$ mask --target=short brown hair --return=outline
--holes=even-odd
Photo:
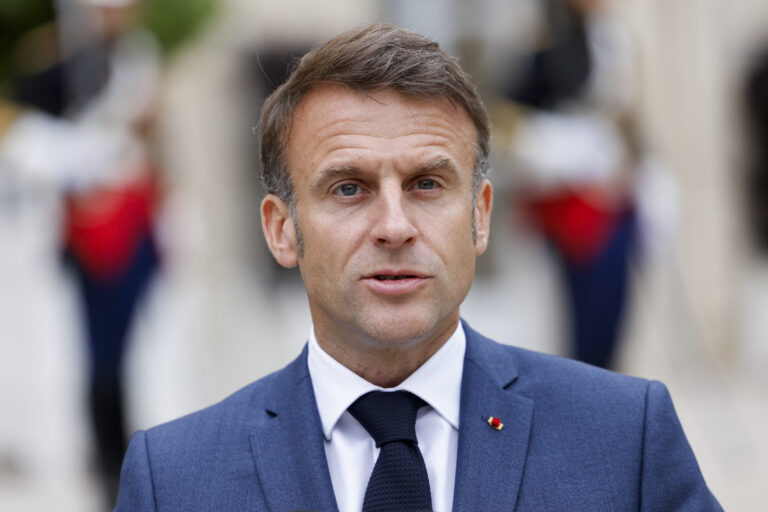
[[[272,93],[263,106],[260,125],[261,145],[262,182],[266,192],[275,194],[290,206],[292,213],[295,206],[295,197],[286,162],[285,153],[295,108],[313,87],[323,84],[335,84],[361,91],[393,89],[406,96],[424,99],[445,98],[464,107],[477,130],[476,155],[472,189],[476,191],[488,168],[490,128],[486,109],[470,80],[454,60],[443,51],[437,43],[417,34],[389,24],[375,24],[364,28],[344,32],[306,54],[286,81]]]

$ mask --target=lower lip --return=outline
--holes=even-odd
[[[410,277],[396,280],[381,280],[374,278],[368,278],[364,279],[366,286],[375,293],[382,295],[391,295],[389,296],[404,295],[413,292],[426,282],[428,278],[416,277]]]

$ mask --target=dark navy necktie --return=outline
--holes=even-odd
[[[415,432],[415,422],[418,409],[426,404],[423,400],[406,391],[385,392],[381,391],[373,391],[362,396],[350,406],[348,410],[368,432],[381,450],[369,480],[364,499],[363,512],[423,512],[432,510],[429,482],[423,457],[418,447]]]

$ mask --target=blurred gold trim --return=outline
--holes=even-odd
[[[22,109],[15,105],[0,98],[0,138],[2,138],[7,130],[8,130],[15,120],[21,113]]]

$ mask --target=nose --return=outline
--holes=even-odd
[[[386,188],[382,188],[376,200],[378,204],[372,213],[375,217],[372,232],[373,242],[380,246],[395,248],[412,243],[416,240],[417,230],[406,208],[404,192],[399,185]]]

